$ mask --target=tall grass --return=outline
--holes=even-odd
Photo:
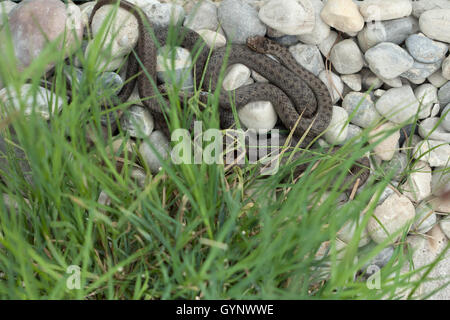
[[[27,81],[32,85],[30,96],[14,106],[1,102],[1,129],[6,151],[2,154],[0,212],[0,297],[7,299],[231,299],[360,299],[399,298],[427,279],[410,280],[419,271],[401,272],[402,267],[411,257],[404,242],[406,231],[396,245],[392,261],[381,270],[381,289],[369,289],[365,282],[354,276],[389,243],[358,249],[361,236],[383,190],[390,184],[394,170],[377,170],[364,188],[350,198],[344,180],[348,170],[360,157],[371,152],[376,143],[368,144],[370,128],[348,142],[336,153],[305,150],[303,157],[281,166],[277,174],[261,177],[258,165],[234,166],[195,164],[175,165],[166,159],[160,172],[152,174],[137,151],[132,153],[124,152],[126,143],[132,140],[120,127],[115,137],[109,124],[104,138],[100,118],[124,112],[133,102],[119,104],[106,110],[102,106],[104,101],[115,101],[112,89],[100,95],[96,79],[102,71],[99,59],[107,46],[103,40],[110,26],[110,18],[105,23],[93,40],[87,57],[80,48],[66,59],[66,52],[55,50],[56,43],[51,44],[24,72],[17,72],[11,40],[1,47],[0,76],[7,87],[18,91]],[[168,119],[172,128],[183,126],[194,113],[207,126],[218,127],[218,95],[212,95],[202,113],[198,96],[188,100],[184,108],[178,97],[180,82],[175,81],[167,93],[171,112]],[[55,61],[54,85],[49,99],[61,101],[61,111],[52,113],[48,121],[37,112],[25,113],[36,95],[45,67]],[[74,57],[83,65],[84,75],[70,101],[65,98],[66,74],[74,74]],[[348,221],[359,221],[353,240],[342,249],[335,235]],[[81,288],[72,290],[66,286],[71,265],[80,266]],[[133,163],[141,165],[147,177],[143,186],[132,177]],[[308,170],[298,178],[291,173],[299,163],[309,163]],[[118,138],[123,139],[122,148],[112,155],[112,142]],[[326,254],[318,255],[318,250],[324,248],[324,243],[329,245]],[[168,42],[174,43],[176,34],[174,29]],[[99,201],[99,195],[108,197],[108,201]],[[173,71],[168,77],[177,80]],[[344,194],[346,201],[337,204]],[[149,142],[145,139],[137,144]]]

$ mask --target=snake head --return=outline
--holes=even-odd
[[[266,38],[262,36],[252,36],[247,38],[247,46],[254,51],[258,52],[259,53],[266,53],[268,50],[269,44],[269,40]]]

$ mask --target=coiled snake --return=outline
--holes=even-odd
[[[293,132],[291,145],[295,145],[299,138],[304,135],[302,145],[309,143],[326,129],[330,122],[332,114],[332,102],[328,89],[323,82],[310,72],[298,65],[288,50],[265,37],[252,37],[247,40],[247,46],[233,44],[228,53],[225,47],[214,50],[208,60],[209,50],[200,35],[194,31],[180,26],[177,32],[183,36],[179,46],[186,48],[196,55],[194,73],[198,88],[200,86],[203,72],[205,71],[204,83],[213,92],[217,83],[225,57],[229,65],[237,63],[243,64],[257,72],[267,79],[270,83],[256,83],[235,89],[235,99],[234,103],[237,109],[241,108],[251,101],[270,101],[285,127]],[[118,95],[120,101],[125,102],[130,96],[136,84],[141,98],[156,97],[158,93],[156,68],[157,48],[155,37],[161,46],[165,45],[168,34],[168,28],[161,28],[155,29],[142,11],[136,6],[126,1],[120,1],[118,5],[133,14],[137,20],[139,35],[134,54],[129,54],[126,76],[127,80]],[[150,110],[154,117],[157,126],[167,132],[167,127],[164,114],[170,104],[160,104],[156,98],[142,100],[146,108]],[[228,94],[222,90],[219,99],[220,122],[223,128],[229,128],[234,122],[231,103]],[[363,158],[358,161],[364,168],[355,165],[352,169],[353,174],[361,170],[361,180],[367,180],[369,173],[368,167],[369,163],[367,158]],[[89,20],[90,26],[97,10],[105,5],[117,5],[117,0],[99,0],[94,7]],[[307,166],[299,166],[295,172],[302,172]],[[270,54],[276,57],[279,62],[265,55]],[[141,72],[141,63],[147,72]]]

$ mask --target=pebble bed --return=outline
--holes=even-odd
[[[333,114],[330,126],[321,141],[322,145],[340,145],[383,120],[382,124],[372,129],[371,136],[393,128],[418,116],[418,126],[413,133],[411,124],[396,131],[373,149],[376,165],[399,166],[399,173],[409,164],[406,140],[411,135],[414,161],[414,169],[406,181],[395,175],[390,187],[386,188],[374,212],[375,217],[369,220],[365,236],[361,238],[360,247],[372,246],[389,238],[377,221],[381,221],[388,232],[393,233],[413,221],[407,241],[414,248],[413,261],[416,268],[432,262],[446,246],[450,237],[450,200],[443,196],[450,191],[450,175],[447,170],[450,154],[450,0],[369,0],[363,1],[341,0],[254,0],[186,1],[128,0],[142,8],[152,23],[163,26],[182,20],[183,25],[199,33],[209,46],[222,47],[229,42],[243,44],[250,35],[266,36],[287,47],[297,62],[317,76],[327,85],[333,100]],[[60,0],[30,0],[19,4],[9,1],[0,2],[0,25],[4,23],[3,12],[8,17],[18,60],[24,68],[43,50],[45,39],[29,18],[31,11],[43,24],[43,29],[50,40],[55,39],[69,23],[80,39],[95,1],[65,6]],[[117,88],[122,84],[124,75],[116,72],[125,57],[136,44],[138,36],[136,19],[120,8],[110,32],[113,59],[105,60],[101,65],[107,70],[97,79],[103,88]],[[147,137],[165,156],[169,154],[169,141],[160,131],[154,130],[153,117],[139,104],[131,107],[120,119],[123,129],[136,139]],[[277,116],[270,102],[251,102],[239,111],[239,117],[244,127],[258,129],[273,129],[277,122]],[[262,76],[238,63],[228,68],[223,84],[224,90],[232,90],[247,84],[266,81]],[[157,172],[161,165],[148,144],[141,144],[139,149],[152,172]],[[189,52],[182,48],[177,48],[175,66],[180,76],[191,62]],[[33,107],[49,119],[47,89],[41,88]],[[450,276],[450,250],[431,273],[431,277]],[[391,245],[374,258],[373,263],[380,267],[388,262],[398,239],[391,238]],[[355,226],[349,223],[336,235],[343,247],[352,239]],[[95,34],[109,13],[106,5],[94,17],[91,31]],[[74,88],[84,75],[80,63],[75,74],[66,73],[70,83]],[[17,96],[10,96],[0,81],[0,98],[6,103],[15,103]],[[164,80],[166,72],[163,54],[159,55],[157,69],[159,79]],[[424,284],[421,290],[426,293],[443,284],[446,280]],[[434,295],[434,299],[450,299],[450,286]],[[185,80],[184,87],[188,90],[194,85],[192,77]],[[70,50],[75,42],[70,36],[64,44]],[[54,18],[46,22],[46,9],[52,10]],[[137,177],[146,177],[144,172],[136,168],[133,174]],[[19,93],[25,96],[30,87],[26,84]],[[53,101],[52,110],[60,110],[61,104]],[[87,55],[91,44],[85,40],[83,44]],[[136,91],[129,100],[139,100]],[[4,148],[5,141],[0,138],[0,149]],[[119,147],[122,142],[118,139],[115,145]]]

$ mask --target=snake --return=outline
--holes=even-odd
[[[250,36],[245,45],[233,44],[229,50],[225,47],[214,49],[211,55],[208,47],[201,36],[197,32],[182,26],[177,26],[177,31],[182,39],[176,44],[196,54],[193,68],[194,78],[198,87],[204,86],[210,92],[216,90],[224,61],[229,65],[240,63],[257,72],[269,81],[266,83],[255,83],[237,88],[233,92],[235,99],[232,103],[228,94],[222,89],[219,96],[219,110],[221,127],[228,128],[235,122],[232,111],[233,105],[238,110],[253,101],[267,101],[271,102],[281,122],[292,134],[291,145],[296,145],[301,138],[300,146],[305,146],[329,127],[332,115],[332,101],[328,88],[318,77],[298,64],[288,49],[268,38],[261,36]],[[138,26],[138,38],[133,54],[128,55],[125,83],[118,94],[120,102],[126,102],[132,93],[136,85],[142,102],[154,117],[156,127],[168,132],[166,117],[171,104],[154,98],[160,94],[157,82],[156,61],[159,47],[166,45],[169,31],[169,27],[158,27],[153,25],[139,7],[125,0],[98,0],[90,14],[88,26],[92,26],[93,18],[97,10],[106,5],[116,5],[129,12],[136,18]],[[359,173],[364,182],[368,177],[368,158],[362,158],[351,170],[354,174]],[[306,169],[305,165],[296,167],[296,172],[301,173]],[[201,95],[199,99],[206,99],[207,95]],[[294,158],[299,157],[299,151]]]

